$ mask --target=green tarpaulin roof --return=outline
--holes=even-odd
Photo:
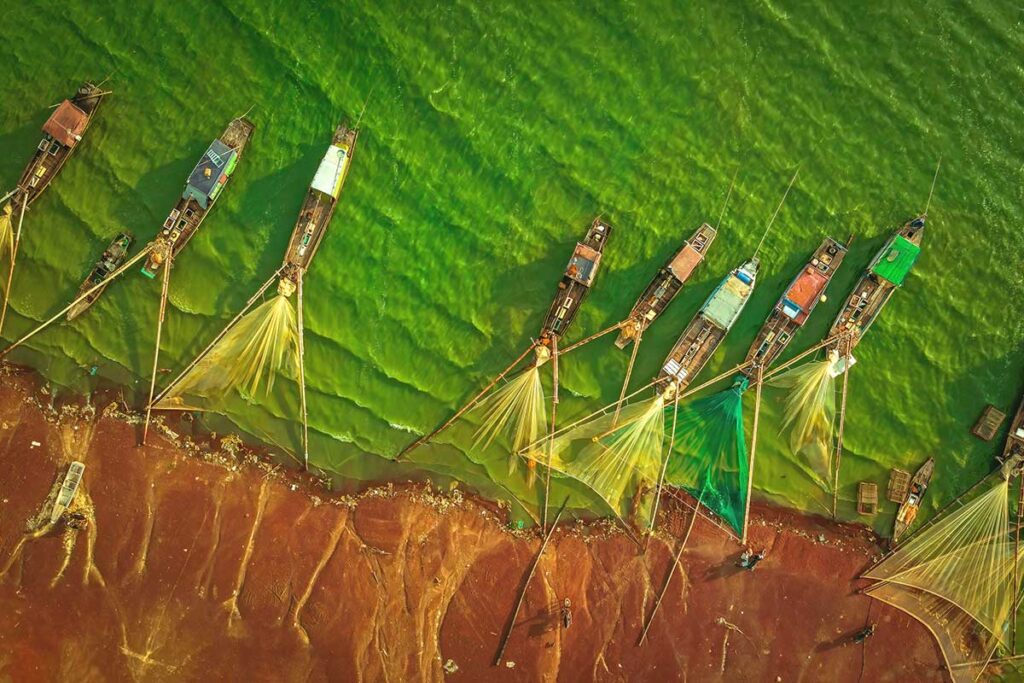
[[[920,247],[914,244],[902,236],[896,236],[885,251],[880,256],[872,266],[871,272],[897,286],[901,285],[917,259],[920,252]]]

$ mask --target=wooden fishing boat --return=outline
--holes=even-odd
[[[165,221],[141,272],[153,279],[166,257],[175,258],[195,234],[228,183],[255,128],[254,124],[244,117],[232,120],[221,137],[213,141],[191,173],[183,193]]]
[[[60,172],[66,162],[79,146],[107,92],[89,82],[84,82],[74,96],[59,103],[42,127],[43,135],[31,160],[23,172],[17,186],[18,191],[13,198],[19,211],[23,202],[26,207],[38,198]]]
[[[106,285],[90,292],[95,287],[104,283],[111,274],[125,262],[135,237],[129,232],[122,232],[113,240],[95,264],[90,274],[82,284],[75,298],[81,300],[69,309],[66,315],[67,320],[71,321],[87,310],[102,294],[106,290]],[[82,297],[88,292],[88,296]]]
[[[661,268],[636,302],[628,318],[620,331],[615,343],[618,348],[623,349],[644,332],[663,312],[679,292],[685,283],[703,260],[717,233],[716,229],[707,224],[703,224],[666,264]]]
[[[806,323],[817,304],[824,299],[825,291],[847,252],[847,247],[830,237],[826,237],[780,298],[756,337],[747,354],[744,374],[753,379],[759,368],[767,368],[781,355],[797,331]]]
[[[596,218],[589,228],[583,241],[577,244],[563,276],[558,285],[558,290],[540,331],[539,340],[542,345],[549,346],[553,338],[561,338],[573,321],[598,272],[604,247],[612,229],[609,225]]]
[[[856,286],[834,322],[828,337],[842,336],[843,349],[839,349],[840,341],[833,342],[825,349],[848,353],[857,345],[893,294],[903,283],[920,254],[926,214],[922,214],[904,225],[891,237],[877,254]],[[846,368],[845,358],[841,358],[836,369],[836,374],[841,374]]]
[[[1024,464],[1024,396],[1010,426],[1003,452],[998,459],[1004,470],[1004,477],[1016,470],[1019,471]]]
[[[677,391],[682,390],[693,380],[712,356],[740,315],[754,290],[759,264],[758,259],[754,258],[730,272],[716,288],[678,339],[665,361],[658,377],[659,390],[663,392],[672,387]]]
[[[61,486],[51,512],[51,523],[56,523],[65,510],[71,505],[78,491],[84,471],[85,466],[82,462],[74,461],[70,465]]]
[[[308,189],[285,254],[279,291],[289,296],[301,276],[308,268],[325,235],[332,218],[348,174],[359,131],[342,124],[337,127],[331,144],[321,162]]]
[[[896,516],[892,541],[896,543],[899,537],[905,533],[913,523],[919,510],[922,499],[928,487],[934,471],[934,458],[929,458],[918,470],[911,481],[906,497],[898,509]]]

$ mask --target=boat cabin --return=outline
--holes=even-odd
[[[752,260],[733,271],[716,289],[705,303],[701,310],[701,314],[719,328],[725,330],[729,330],[739,316],[747,302],[754,286],[759,265],[758,261]]]
[[[208,209],[211,202],[215,201],[236,166],[238,155],[236,151],[218,139],[212,143],[190,175],[185,189],[182,196],[184,200],[194,199],[203,210]]]
[[[876,257],[870,267],[870,272],[895,286],[901,286],[920,254],[921,248],[902,235],[902,233],[894,236],[886,246]]]
[[[82,138],[83,134],[89,123],[89,116],[69,100],[64,100],[57,107],[46,122],[42,129],[45,135],[38,147],[39,151],[44,151],[55,156],[59,150],[58,144],[68,148],[74,148]]]
[[[675,256],[669,264],[668,269],[677,280],[685,282],[701,262],[706,254],[708,247],[715,238],[717,231],[705,223]]]
[[[591,285],[600,264],[601,253],[583,243],[578,243],[565,271],[566,276],[587,287]]]
[[[340,195],[345,176],[348,163],[350,159],[349,145],[343,144],[333,144],[329,147],[318,168],[310,187],[337,200]]]

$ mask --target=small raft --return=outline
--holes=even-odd
[[[618,348],[623,349],[638,338],[665,310],[703,260],[717,233],[716,229],[704,223],[682,246],[670,260],[661,268],[636,302],[628,318],[620,331],[615,343]]]
[[[85,465],[77,461],[73,461],[70,465],[56,499],[51,514],[51,523],[56,523],[64,511],[68,509],[76,496],[84,473]]]

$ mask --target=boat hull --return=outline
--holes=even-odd
[[[542,325],[539,337],[541,344],[549,345],[553,339],[562,337],[573,322],[596,277],[605,245],[612,228],[609,225],[596,218],[591,225],[583,241],[577,244],[564,274],[558,285],[558,290]]]

